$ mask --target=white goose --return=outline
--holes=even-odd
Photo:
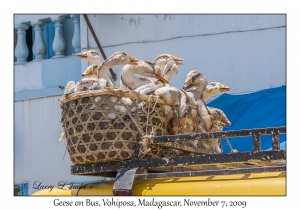
[[[186,101],[186,94],[182,91],[178,90],[178,89],[167,84],[161,81],[154,81],[156,82],[146,84],[134,90],[142,94],[148,94],[154,91],[154,95],[158,96],[168,104],[177,104],[179,100],[178,110],[174,111],[170,106],[164,105],[165,112],[167,119],[171,119],[171,128],[168,128],[169,134],[176,134],[183,126],[187,121],[186,117],[185,119],[187,106]],[[163,73],[168,81],[170,81],[173,75],[178,73],[177,63],[181,65],[183,64],[180,62],[184,60],[175,56],[167,55],[161,56],[160,55],[155,61],[162,66],[166,64],[165,68]]]
[[[188,117],[187,121],[185,125],[179,133],[182,134],[192,133],[198,130],[198,132],[206,132],[205,127],[205,126],[209,126],[210,119],[206,109],[204,109],[203,105],[205,105],[201,98],[203,92],[207,83],[206,77],[202,74],[196,70],[191,70],[187,75],[187,77],[185,81],[183,89],[187,95],[188,103],[195,104],[196,104],[197,108],[188,107],[187,112]],[[196,146],[200,144],[200,148],[201,147],[205,149],[209,149],[208,145],[205,142],[201,141],[198,144],[198,140],[193,140],[195,141],[189,141],[187,142],[189,145]],[[201,123],[195,127],[194,128],[194,123],[199,115],[201,122]],[[191,88],[195,88],[191,90],[187,90]]]
[[[130,64],[133,66],[137,64],[138,60],[129,54],[125,52],[116,52],[108,58],[97,68],[96,72],[99,79],[98,81],[94,83],[91,89],[98,89],[109,88],[113,88],[115,87],[111,82],[110,78],[108,76],[108,71],[112,66],[119,65]],[[116,111],[121,112],[125,114],[127,113],[127,111],[125,107],[120,105],[115,105],[114,108]],[[121,102],[126,105],[130,104],[133,102],[128,98],[121,97]],[[109,117],[107,117],[111,120],[116,119],[117,116],[113,113],[109,113]],[[112,96],[107,99],[111,102],[116,102],[117,98],[114,96]]]
[[[216,131],[218,132],[222,131],[225,125],[230,126],[231,126],[231,123],[223,111],[219,109],[207,106],[207,108],[211,117],[212,123],[213,123],[213,127],[212,131]],[[204,91],[203,96],[204,99],[207,100],[209,95],[213,95],[210,93],[214,92],[214,94],[216,94],[222,92],[228,91],[231,89],[227,86],[223,85],[219,83],[215,83],[212,87],[209,87]],[[207,142],[209,146],[211,151],[220,154],[222,151],[220,147],[220,139],[216,138],[217,139],[209,139]],[[212,92],[211,90],[210,92],[211,88],[213,89]]]
[[[105,88],[107,83],[108,82],[104,79],[98,79],[97,76],[97,69],[101,64],[101,59],[98,53],[93,50],[90,50],[88,51],[76,54],[79,58],[86,60],[91,63],[92,63],[82,75],[84,77],[92,77],[97,78],[97,81],[92,84],[89,88],[91,90],[100,90]],[[110,77],[108,75],[109,83],[112,84],[113,84]]]
[[[199,87],[194,81],[196,78],[191,79],[192,76],[198,74],[195,72],[190,72],[190,78],[186,80],[185,86],[186,90],[189,87],[194,87],[193,93],[198,97],[200,96],[202,98],[197,99],[198,107],[198,114],[200,115],[201,121],[199,128],[200,132],[215,132],[214,123],[221,123],[225,124],[229,126],[232,124],[231,123],[226,116],[223,111],[219,109],[206,106],[204,102],[209,99],[212,95],[231,90],[228,86],[227,86],[217,82],[211,82],[207,84],[203,91],[203,87]],[[211,139],[204,142],[203,141],[198,143],[199,146],[206,149],[210,149],[212,152],[221,153],[221,150],[219,144],[219,139]],[[200,94],[195,91],[196,89],[200,89]],[[201,93],[202,90],[202,95]],[[195,116],[195,112],[194,113]]]
[[[91,65],[90,65],[82,75],[84,77],[88,77],[97,78],[97,76],[96,72],[97,68],[101,65],[101,59],[99,55],[96,51],[92,50],[91,50],[76,54],[76,56],[89,62],[93,64]],[[89,88],[91,90],[103,89],[104,88],[104,84],[99,84],[99,80],[97,79],[97,81],[92,84]]]
[[[109,69],[113,66],[118,65],[123,65],[127,64],[136,65],[138,61],[137,59],[133,57],[129,54],[125,52],[120,51],[115,53],[109,57],[102,63],[100,57],[97,52],[96,52],[92,50],[88,51],[76,54],[77,56],[94,64],[94,65],[89,66],[87,70],[81,75],[85,77],[93,76],[97,75],[98,78],[95,84],[93,82],[93,86],[89,89],[95,90],[98,89],[102,89],[106,87],[109,88],[116,88],[116,87],[112,81],[108,74]]]
[[[120,89],[125,90],[134,90],[139,87],[149,83],[153,83],[150,79],[146,78],[144,78],[136,77],[135,74],[138,74],[143,76],[156,78],[165,82],[168,83],[168,82],[162,72],[158,65],[147,60],[142,60],[137,63],[137,65],[125,65],[122,70],[121,74],[120,85]]]
[[[132,64],[136,64],[138,60],[133,57],[127,53],[123,52],[117,52],[108,58],[100,65],[101,61],[99,55],[94,51],[89,51],[77,54],[77,56],[95,64],[90,65],[82,75],[84,78],[76,84],[72,81],[69,82],[66,87],[65,94],[69,94],[75,92],[92,89],[99,89],[107,87],[115,87],[108,75],[108,71],[111,66],[117,65]],[[108,119],[113,120],[117,118],[116,114],[112,113],[108,113],[107,116]],[[65,133],[63,132],[60,137],[59,141],[65,140]],[[121,106],[117,106],[114,108],[118,111],[123,110]],[[107,106],[100,107],[105,110]]]
[[[96,65],[99,66],[101,65],[101,59],[99,55],[96,51],[92,50],[87,51],[83,52],[82,52],[75,55],[82,59],[86,60],[91,63]]]
[[[131,64],[131,66],[139,65],[138,64],[138,60],[129,54],[125,52],[120,51],[115,53],[109,57],[99,66],[97,70],[97,74],[98,78],[104,80],[102,81],[106,84],[105,86],[109,88],[115,88],[115,86],[112,82],[108,75],[108,72],[111,67],[117,65],[122,65]]]
[[[206,86],[207,86],[207,80],[205,76],[196,70],[193,70],[188,73],[186,80],[185,80],[183,89],[188,93],[190,97],[195,99],[197,103],[198,107],[198,113],[201,119],[201,125],[205,130],[209,130],[211,126],[211,121],[207,110],[205,104],[201,98]],[[189,88],[193,88],[192,90],[188,90]]]
[[[207,106],[207,109],[211,118],[213,128],[209,131],[212,132],[218,131],[216,132],[222,131],[224,126],[226,125],[231,127],[231,123],[223,111],[219,109]],[[205,88],[204,92],[203,93],[202,98],[204,102],[208,100],[211,96],[219,93],[224,92],[230,91],[230,88],[227,86],[217,82],[210,82]],[[221,153],[220,143],[220,139],[216,138],[218,139],[210,139],[206,142],[209,146],[211,151],[217,153]]]
[[[203,101],[205,102],[212,96],[219,93],[224,92],[230,91],[230,88],[227,86],[218,82],[211,82],[206,85],[208,86],[206,86],[202,96]]]
[[[90,76],[92,76],[84,73],[82,76],[84,77],[81,80],[75,84],[75,82],[73,81],[68,82],[68,83],[66,86],[64,94],[69,94],[84,91],[89,90],[92,85],[98,80],[96,76],[95,78],[95,75],[91,77],[87,77]],[[85,72],[94,72],[92,71],[98,67],[96,65],[92,65],[88,67],[87,68]]]
[[[169,81],[162,72],[161,69],[162,68],[166,65],[169,60],[173,60],[178,64],[176,65],[180,65],[182,60],[184,59],[168,54],[164,54],[157,56],[154,62],[152,62],[148,60],[140,60],[137,65],[134,66],[130,65],[125,65],[122,70],[121,75],[120,88],[124,90],[134,90],[138,92],[139,91],[145,88],[147,84],[152,84],[155,82],[155,78],[162,81],[166,83],[169,83]],[[134,74],[139,74],[143,76],[150,77],[148,78],[139,78],[134,76]],[[144,86],[144,87],[140,89],[136,89],[142,86]]]
[[[68,94],[86,90],[98,79],[94,78],[89,79],[88,77],[91,76],[95,76],[93,73],[96,69],[101,63],[101,59],[99,55],[96,51],[92,50],[91,50],[83,52],[79,53],[78,53],[75,55],[82,59],[86,60],[91,63],[93,64],[89,66],[88,66],[86,70],[82,75],[84,79],[76,84],[75,83],[74,81],[70,81],[66,86],[64,93],[64,94]]]
[[[171,113],[169,114],[173,114],[173,118],[171,120],[172,127],[169,131],[170,134],[177,134],[180,129],[187,123],[186,112],[188,107],[187,104],[188,95],[183,91],[178,89],[167,84],[163,87],[159,88],[154,91],[154,95],[158,96],[166,102],[166,103],[171,104],[176,104],[178,101],[179,103],[177,112]],[[173,75],[178,73],[178,71],[177,62],[173,61],[174,60],[169,60],[164,70],[164,73],[168,79],[170,81]]]
[[[231,123],[223,111],[219,109],[210,107],[207,107],[208,110],[211,116],[214,126],[213,130],[214,132],[218,132],[222,131],[225,125],[230,126],[231,126]],[[206,141],[211,151],[220,154],[222,151],[220,147],[220,139],[216,138],[214,139],[210,139]]]
[[[157,79],[153,78],[146,78],[152,82],[147,82],[146,84],[134,89],[136,92],[140,92],[142,94],[148,94],[161,87],[167,86],[173,75],[178,73],[177,66],[178,65],[183,65],[183,63],[184,59],[168,54],[163,54],[158,56],[157,56],[154,62],[160,69],[164,68],[163,74],[165,75],[165,78],[168,82],[157,81]],[[172,61],[174,61],[168,65],[167,64]]]
[[[192,93],[194,97],[198,104],[198,111],[204,123],[204,127],[206,131],[210,131],[212,128],[212,123],[210,119],[210,114],[206,105],[205,106],[205,101],[206,101],[213,95],[230,90],[231,89],[227,86],[217,82],[213,82],[207,83],[206,78],[202,77],[200,80],[201,73],[195,70],[194,70],[188,73],[188,75],[184,85],[184,89],[186,90],[190,88],[195,88],[186,92],[191,93]],[[211,110],[213,109],[212,107]]]
[[[222,110],[217,108],[209,107],[207,105],[207,108],[211,116],[212,120],[216,120],[227,125],[227,126],[231,126],[231,122],[230,121]]]

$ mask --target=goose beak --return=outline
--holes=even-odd
[[[136,65],[138,61],[136,58],[130,56],[130,63],[128,64]]]
[[[169,84],[169,82],[165,75],[163,74],[160,68],[159,67],[155,74],[155,77],[160,80],[164,82],[165,83]]]
[[[89,75],[89,73],[85,71],[84,73],[83,71],[82,77],[92,76],[91,75],[90,73]]]
[[[87,58],[87,52],[81,52],[83,53],[79,53],[75,55],[78,56],[78,57],[83,59],[86,58]]]
[[[91,76],[94,74],[90,74],[85,72],[82,74],[82,77],[86,77]]]
[[[93,68],[92,67],[88,67],[84,73],[83,71],[82,77],[92,76],[93,74]]]
[[[221,117],[223,118],[221,119],[227,126],[231,126],[231,122],[225,117]]]
[[[183,63],[181,63],[185,60],[183,58],[175,57],[177,56],[172,56],[172,58],[176,63],[176,65],[183,65]]]
[[[220,89],[219,87],[220,91],[221,92],[225,92],[230,91],[230,87],[226,86],[227,85],[220,84]]]

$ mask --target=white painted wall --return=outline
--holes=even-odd
[[[181,88],[188,72],[195,69],[198,70],[206,76],[209,81],[218,81],[231,87],[230,94],[238,94],[286,85],[285,67],[286,65],[286,40],[285,15],[88,15],[91,23],[105,52],[107,57],[117,51],[125,51],[139,59],[145,59],[154,60],[156,56],[165,53],[172,54],[185,59],[185,65],[179,67],[179,74],[172,78],[171,84]],[[91,34],[88,30],[84,19],[81,16],[81,32],[82,48],[98,48]],[[120,65],[112,68],[118,75],[118,80],[122,68]],[[88,66],[86,62],[82,60],[82,68]],[[116,84],[119,85],[119,79]]]
[[[50,96],[63,94],[65,85],[71,80],[77,82],[81,79],[81,73],[80,66],[81,62],[79,57],[72,55],[64,58],[46,59],[40,61],[36,61],[28,62],[23,65],[15,65],[14,71],[15,75],[14,79],[14,83],[15,101],[20,100],[31,98],[37,98],[46,96]]]
[[[56,96],[15,102],[14,129],[14,183],[18,184],[26,182],[30,182],[31,184],[28,191],[29,195],[37,191],[32,185],[36,181],[42,181],[44,185],[52,185],[57,186],[60,181],[65,181],[69,182],[74,181],[83,181],[97,179],[86,176],[70,176],[70,167],[72,164],[65,146],[66,142],[57,142],[63,130],[60,123],[61,111],[59,104],[60,96]]]

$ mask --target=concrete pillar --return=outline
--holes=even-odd
[[[80,31],[80,15],[76,14],[74,15],[70,15],[70,16],[73,21],[74,25],[74,32],[72,40],[72,45],[75,51],[75,53],[77,53],[81,52],[81,48]]]
[[[32,23],[32,25],[34,28],[35,33],[35,37],[33,46],[32,50],[35,57],[34,61],[35,60],[41,60],[45,59],[45,54],[47,53],[47,49],[43,35],[43,27],[45,26],[46,22],[45,20],[39,20],[37,21]]]
[[[59,16],[59,17],[53,20],[55,29],[55,34],[52,46],[53,48],[54,53],[55,51],[55,56],[52,57],[55,58],[65,57],[65,55],[66,47],[67,47],[63,32],[63,23],[65,22],[66,18],[65,16]]]
[[[14,63],[17,64],[24,64],[27,62],[27,58],[29,54],[29,52],[26,41],[26,29],[27,31],[31,23],[27,22],[22,23],[18,24],[17,24],[15,28],[19,31],[17,31],[18,39],[17,37],[17,42],[15,50],[15,56],[17,59],[18,60]]]

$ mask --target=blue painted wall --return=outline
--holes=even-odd
[[[59,95],[63,94],[65,86],[69,81],[73,81],[78,82],[81,78],[81,62],[79,58],[73,55],[65,58],[48,59],[41,61],[34,62],[30,62],[25,65],[20,65],[15,68],[15,75],[14,79],[15,83],[15,87],[14,91],[15,93],[14,100],[16,101],[42,97]]]

